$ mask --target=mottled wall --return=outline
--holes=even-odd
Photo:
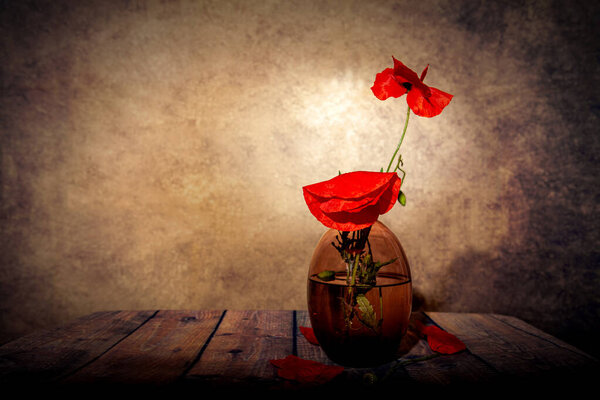
[[[379,101],[369,91],[376,73],[391,65],[392,54],[417,71],[430,64],[426,83],[456,95],[449,107],[435,119],[412,117],[402,149],[407,178],[403,188],[409,201],[381,218],[402,240],[410,262],[419,306],[428,310],[510,313],[597,354],[592,336],[599,334],[598,140],[598,7],[591,2],[511,1],[181,1],[1,1],[1,158],[0,339],[5,340],[97,310],[175,308],[235,308],[289,309],[306,307],[305,279],[312,250],[324,229],[307,210],[300,187],[333,177],[338,171],[377,170],[387,163],[399,138],[406,111],[406,99]]]

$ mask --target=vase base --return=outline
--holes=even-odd
[[[345,367],[354,368],[371,368],[383,365],[391,362],[399,358],[393,353],[383,356],[373,357],[372,355],[361,357],[352,357],[354,358],[342,357],[328,356],[329,359],[337,364]]]
[[[366,368],[379,366],[393,361],[398,358],[398,350],[401,342],[396,339],[392,341],[386,341],[376,337],[367,338],[363,337],[360,338],[354,338],[353,343],[340,343],[336,344],[330,343],[323,347],[324,352],[330,360],[342,366],[357,368]]]

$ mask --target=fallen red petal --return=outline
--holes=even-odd
[[[427,337],[427,341],[431,349],[436,352],[443,354],[454,354],[466,349],[466,345],[455,336],[445,331],[434,325],[425,326],[417,320],[416,326],[419,332],[420,332]]]
[[[295,381],[306,384],[310,383],[323,384],[331,380],[343,372],[344,368],[340,366],[332,366],[323,364],[315,361],[302,359],[293,355],[288,355],[285,359],[270,360],[271,364],[279,368],[277,373],[281,378]]]
[[[302,334],[307,340],[310,343],[315,345],[319,345],[318,341],[315,336],[312,328],[300,326],[299,328]]]

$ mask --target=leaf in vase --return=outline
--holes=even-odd
[[[317,275],[318,278],[324,281],[330,281],[335,279],[335,272],[330,270],[327,270],[323,271],[318,274]]]
[[[372,306],[367,298],[364,294],[359,294],[356,298],[357,303],[361,314],[361,320],[364,324],[373,329],[377,326],[377,322],[375,312]]]

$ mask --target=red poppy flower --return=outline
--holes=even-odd
[[[385,100],[390,97],[397,98],[407,93],[407,102],[411,110],[417,115],[424,117],[433,117],[440,114],[445,106],[447,106],[454,96],[433,87],[428,86],[422,82],[427,74],[428,66],[422,71],[420,78],[415,72],[393,57],[394,64],[394,68],[388,68],[377,74],[374,84],[371,89],[375,96],[381,100]]]
[[[466,345],[455,336],[445,331],[434,325],[430,325],[426,326],[417,321],[416,325],[419,332],[420,332],[427,337],[427,341],[431,349],[436,352],[443,354],[454,354],[466,349]]]
[[[327,227],[343,231],[353,231],[366,228],[375,223],[380,215],[389,211],[397,200],[401,184],[401,180],[395,172],[389,173],[361,171],[356,171],[336,176],[330,180],[303,187],[304,197],[310,211],[319,221]]]
[[[271,364],[279,368],[278,371],[278,375],[282,378],[296,381],[303,383],[323,384],[331,380],[344,371],[344,367],[338,366],[326,365],[315,361],[302,359],[293,355],[288,355],[285,359],[270,360]]]

